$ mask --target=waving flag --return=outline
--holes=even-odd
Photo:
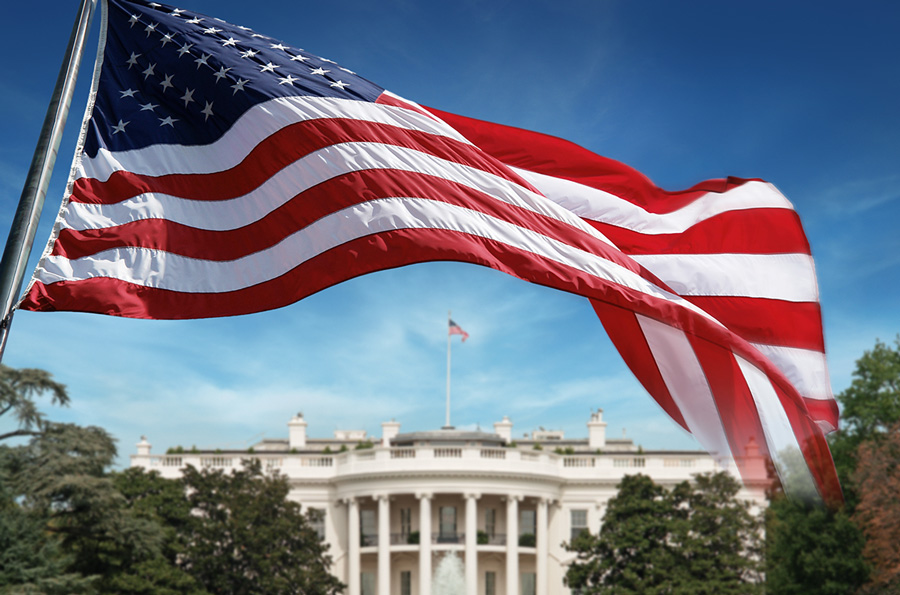
[[[451,319],[449,322],[448,336],[457,335],[461,335],[462,337],[461,341],[465,342],[468,337],[469,339],[469,334]]]
[[[840,500],[840,491],[823,432],[836,426],[836,408],[829,392],[812,258],[795,212],[775,188],[759,180],[712,181],[680,193],[664,193],[635,171],[559,139],[443,113],[397,97],[334,62],[224,21],[154,3],[109,0],[105,7],[102,40],[89,107],[66,196],[50,241],[19,308],[34,310],[77,310],[140,318],[190,318],[235,315],[284,306],[337,283],[373,271],[420,262],[450,260],[482,264],[525,280],[588,297],[627,363],[665,410],[716,456],[736,463],[748,481],[763,480],[746,461],[757,448],[770,458],[787,489],[831,501]]]

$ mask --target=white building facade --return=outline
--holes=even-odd
[[[337,431],[332,439],[309,439],[306,420],[299,414],[290,420],[288,440],[264,440],[249,451],[181,452],[155,456],[145,438],[137,446],[138,453],[131,456],[131,465],[159,472],[164,477],[177,478],[186,464],[199,468],[238,468],[246,458],[259,458],[264,469],[283,473],[290,481],[292,499],[323,514],[319,530],[330,547],[333,573],[347,585],[347,595],[432,595],[434,581],[443,566],[459,569],[457,579],[467,595],[568,595],[563,579],[573,556],[562,546],[583,530],[597,531],[609,499],[616,495],[618,482],[627,474],[643,473],[662,485],[674,485],[697,474],[726,469],[735,474],[734,463],[723,466],[704,451],[642,451],[628,439],[608,439],[601,411],[590,414],[587,439],[566,439],[562,432],[535,431],[522,440],[512,440],[512,424],[507,418],[493,425],[495,433],[459,431],[452,429],[402,434],[399,422],[383,422],[381,439],[371,441],[363,431]],[[746,486],[738,496],[764,507],[764,485]]]

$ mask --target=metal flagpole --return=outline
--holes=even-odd
[[[449,331],[449,327],[451,319],[451,313],[448,309],[447,341],[447,377],[446,410],[446,419],[445,428],[451,428],[450,421],[450,381],[451,359],[451,336]]]
[[[0,264],[0,316],[0,361],[5,350],[15,304],[19,294],[38,225],[43,205],[68,113],[87,36],[97,0],[82,0],[79,11],[46,115]]]

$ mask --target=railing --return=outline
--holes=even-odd
[[[244,459],[258,459],[266,473],[278,471],[290,477],[313,477],[325,479],[358,473],[429,471],[437,467],[449,470],[494,473],[509,472],[535,474],[548,477],[587,479],[597,477],[618,477],[636,470],[652,471],[672,480],[688,479],[698,472],[716,471],[720,468],[712,457],[703,453],[648,454],[619,452],[599,453],[558,453],[550,451],[513,448],[498,448],[478,445],[442,446],[423,445],[414,447],[388,448],[379,447],[335,453],[297,453],[187,452],[162,455],[132,455],[132,465],[158,470],[165,476],[175,476],[187,465],[202,468],[230,470],[240,469]]]
[[[420,545],[420,535],[418,531],[412,531],[407,533],[391,533],[389,541],[391,546],[402,545]],[[432,543],[437,544],[465,544],[465,533],[441,534],[439,531],[432,533]],[[492,535],[488,535],[479,530],[477,545],[506,546],[506,534],[502,533],[496,533]],[[365,547],[377,546],[378,542],[378,534],[361,536],[361,545]]]
[[[596,459],[593,457],[583,457],[567,456],[563,458],[563,467],[594,467],[596,464]]]
[[[634,457],[632,458],[617,458],[613,459],[613,466],[616,468],[642,468],[646,467],[646,459],[643,457]]]
[[[215,456],[211,457],[200,457],[200,465],[205,468],[216,467],[231,467],[233,464],[233,459],[230,457]]]
[[[360,544],[362,547],[373,546],[378,546],[378,534],[368,535],[360,534]]]
[[[329,456],[325,456],[321,457],[304,457],[300,459],[302,467],[332,467],[334,463],[333,457]]]
[[[673,468],[693,468],[696,463],[696,459],[670,459],[664,459],[664,467]]]
[[[486,543],[479,543],[479,545],[499,545],[501,546],[506,545],[506,534],[496,533],[492,535],[488,535]]]
[[[410,459],[415,458],[416,454],[416,450],[413,448],[396,448],[391,450],[391,459]]]

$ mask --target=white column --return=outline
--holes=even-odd
[[[548,558],[549,554],[548,517],[548,500],[544,498],[539,498],[537,506],[536,522],[536,595],[548,595]]]
[[[419,526],[420,539],[419,552],[419,595],[431,595],[432,562],[431,543],[431,499],[434,495],[430,493],[417,493],[416,495],[420,501]]]
[[[360,519],[358,503],[355,497],[346,499],[348,514],[348,568],[346,581],[348,586],[348,595],[360,595],[360,566],[361,562],[360,551]]]
[[[465,530],[465,575],[466,593],[476,594],[478,585],[477,546],[477,501],[480,496],[478,493],[465,493],[466,505]]]
[[[378,550],[377,554],[378,566],[378,595],[390,595],[390,501],[387,494],[377,494],[376,498],[378,502]]]
[[[518,525],[518,502],[522,499],[522,495],[514,494],[507,497],[507,512],[506,531],[507,535],[506,539],[507,543],[506,564],[506,589],[507,595],[519,595],[519,570],[518,547],[519,532]]]

